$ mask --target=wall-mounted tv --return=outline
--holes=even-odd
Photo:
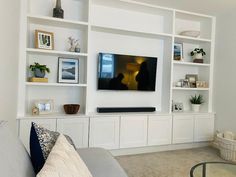
[[[127,90],[150,91],[155,91],[156,84],[157,58],[155,57],[150,57],[136,56],[126,55],[107,53],[99,53],[98,72],[98,90]]]

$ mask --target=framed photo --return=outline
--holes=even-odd
[[[206,82],[207,81],[196,81],[196,87],[199,88],[207,88],[208,86]]]
[[[79,81],[79,61],[78,59],[60,58],[59,57],[58,68],[58,83],[78,83]]]
[[[189,80],[187,79],[182,79],[181,82],[181,84],[182,82],[181,87],[185,88],[189,88],[190,86]]]
[[[181,43],[175,43],[174,46],[174,60],[181,61],[183,60],[183,44]]]
[[[193,74],[190,74],[186,75],[186,78],[189,82],[190,88],[196,88],[196,82],[198,79],[198,75]]]
[[[183,112],[184,107],[183,109],[183,103],[173,103],[173,112]]]
[[[38,113],[41,114],[48,114],[53,113],[54,108],[54,104],[53,100],[48,99],[50,100],[44,99],[46,100],[42,99],[44,100],[36,100],[34,104],[35,108],[39,109],[38,110]]]
[[[39,30],[35,30],[35,48],[40,49],[53,50],[54,48],[54,34],[52,32],[48,32]]]

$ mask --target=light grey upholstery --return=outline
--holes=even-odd
[[[31,162],[31,161],[27,152],[22,144],[17,138],[13,136],[8,127],[7,122],[1,121],[0,122],[0,176],[3,177],[35,177],[35,176]]]
[[[112,156],[109,152],[103,149],[99,148],[83,148],[81,149],[77,149],[77,151],[83,160],[94,177],[127,177],[126,173],[124,171],[119,164]]]

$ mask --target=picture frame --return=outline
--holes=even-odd
[[[35,100],[34,105],[34,107],[38,109],[39,116],[40,115],[49,114],[53,113],[54,109],[54,101],[50,99],[43,99],[39,100]]]
[[[65,58],[59,57],[58,60],[58,83],[69,83],[74,84],[79,83],[79,60],[74,58]]]
[[[183,103],[176,103],[178,102],[174,103],[173,103],[172,107],[173,106],[172,110],[174,111],[172,112],[183,112],[184,110]]]
[[[196,81],[196,88],[208,88],[207,82],[205,81]]]
[[[50,50],[54,50],[54,34],[51,32],[44,31],[40,30],[35,30],[35,48],[40,49]]]
[[[185,88],[189,88],[190,87],[190,83],[189,83],[188,79],[182,79],[181,82],[181,84],[182,82],[181,87]]]
[[[178,61],[182,61],[183,59],[183,44],[181,43],[175,43],[174,46],[174,60]]]
[[[198,79],[198,75],[196,74],[188,74],[187,73],[186,78],[189,82],[190,88],[196,88],[196,82]]]

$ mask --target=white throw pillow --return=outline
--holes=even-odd
[[[75,150],[73,146],[69,144],[64,135],[61,134],[58,138],[44,165],[40,172],[37,175],[37,177],[92,177],[92,175],[83,161]]]

